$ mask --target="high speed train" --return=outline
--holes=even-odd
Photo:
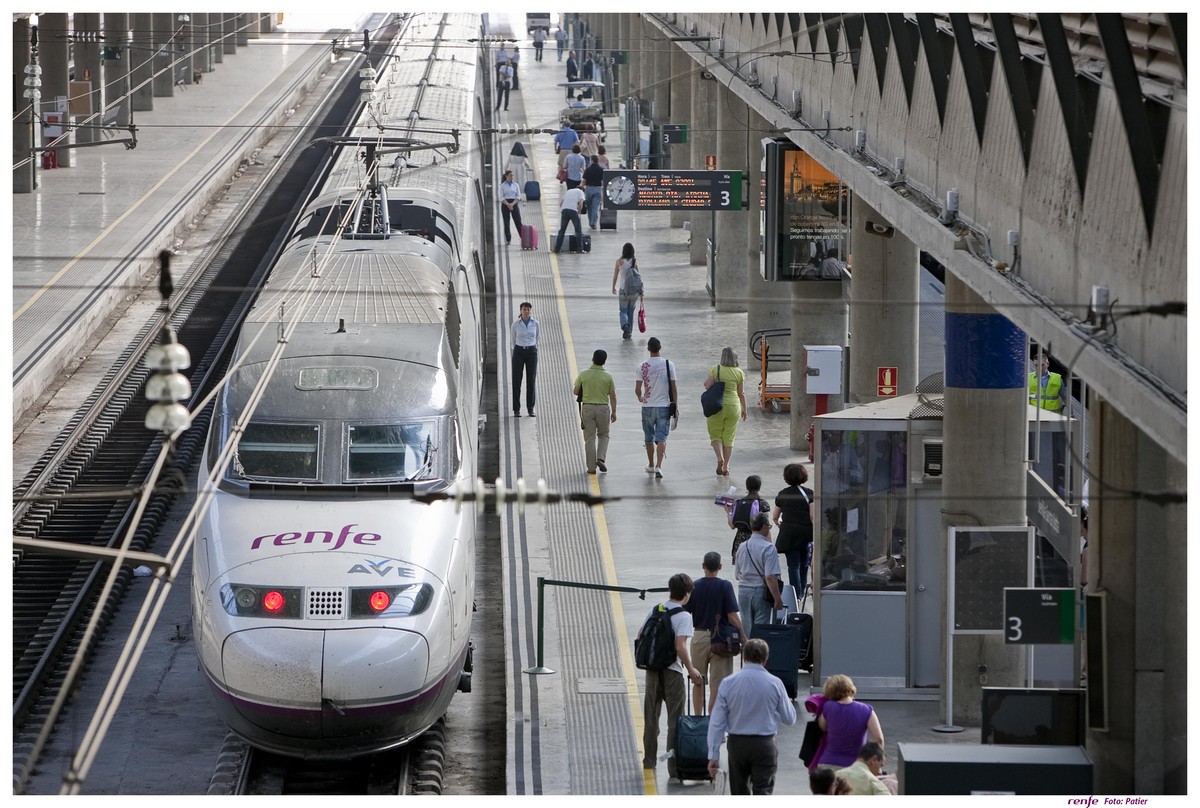
[[[403,745],[440,719],[457,690],[469,690],[477,517],[474,508],[413,500],[415,495],[445,492],[476,480],[483,356],[483,162],[475,134],[480,128],[483,77],[469,39],[480,35],[478,14],[445,14],[402,25],[390,59],[376,79],[377,95],[322,186],[304,206],[239,337],[231,374],[217,401],[200,476],[220,473],[195,544],[192,583],[193,627],[200,664],[223,720],[254,747],[299,758],[345,758]],[[465,138],[463,144],[421,148],[452,133]]]

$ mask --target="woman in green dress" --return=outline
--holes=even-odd
[[[720,363],[711,369],[703,384],[706,390],[719,381],[725,383],[722,409],[706,419],[711,444],[717,459],[716,475],[723,476],[729,475],[729,462],[739,421],[746,419],[746,405],[743,387],[745,373],[739,368],[736,354],[731,347],[725,347],[721,354]]]

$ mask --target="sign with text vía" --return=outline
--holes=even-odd
[[[1071,588],[1017,588],[1009,587],[1004,590],[1005,644],[1069,644],[1074,642],[1076,631],[1075,617],[1076,607],[1076,591]]]
[[[604,171],[603,186],[606,207],[617,209],[663,209],[742,210],[742,171],[668,171],[619,169]]]

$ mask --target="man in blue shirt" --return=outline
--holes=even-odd
[[[531,317],[532,303],[525,301],[520,304],[520,315],[514,322],[511,329],[513,336],[512,365],[512,392],[514,417],[520,417],[520,394],[523,376],[527,370],[526,394],[527,412],[530,417],[535,417],[537,357],[537,349],[539,334],[539,322]]]
[[[566,155],[570,153],[573,147],[579,140],[579,134],[571,127],[567,121],[563,121],[561,130],[553,136],[553,140],[559,156],[558,163],[559,167],[563,167]]]
[[[710,718],[708,737],[708,771],[715,779],[719,766],[720,747],[728,733],[728,763],[730,790],[733,795],[772,795],[777,765],[777,749],[775,738],[779,724],[792,725],[797,721],[796,709],[787,695],[782,681],[764,668],[769,653],[766,641],[752,638],[745,644],[742,669],[724,680],[718,690],[717,701]]]

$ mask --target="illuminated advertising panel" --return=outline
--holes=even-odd
[[[840,180],[794,143],[772,139],[763,139],[761,227],[762,238],[760,270],[765,280],[840,281],[848,274],[850,226],[850,192]]]

